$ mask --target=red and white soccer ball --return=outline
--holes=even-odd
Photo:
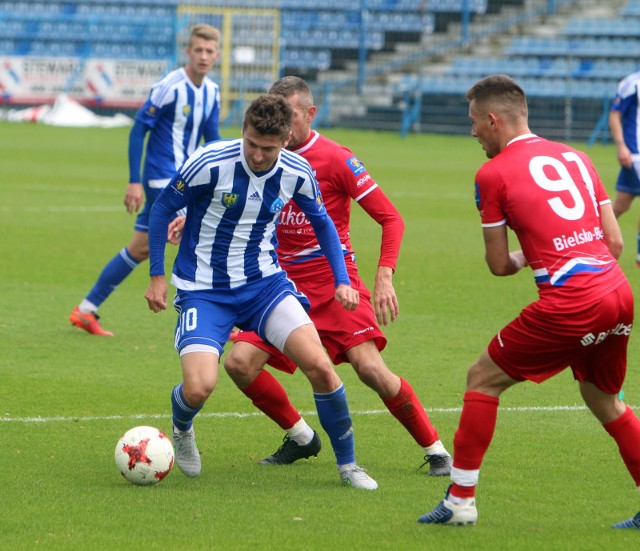
[[[174,461],[174,449],[171,441],[163,432],[156,428],[147,426],[138,426],[127,431],[119,440],[115,450],[115,463],[123,477],[130,482],[137,485],[149,485],[158,483],[168,475],[172,468]]]

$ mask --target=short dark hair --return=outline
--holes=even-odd
[[[504,113],[513,117],[527,117],[528,111],[525,92],[512,78],[507,75],[501,74],[495,74],[486,77],[475,83],[467,92],[465,97],[469,102],[474,101],[478,105],[488,105],[490,104]]]
[[[284,143],[290,133],[293,116],[293,109],[283,96],[272,94],[263,94],[254,99],[248,108],[245,113],[243,124],[243,131],[251,125],[260,135],[278,135]]]
[[[285,76],[274,83],[269,90],[269,94],[277,94],[282,96],[288,98],[296,94],[301,97],[308,106],[313,105],[313,97],[311,89],[307,83],[302,78],[294,76]]]

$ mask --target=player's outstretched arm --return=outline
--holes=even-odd
[[[378,266],[374,287],[374,307],[378,324],[385,326],[388,325],[389,321],[394,322],[399,315],[399,304],[392,281],[393,269],[387,266]]]

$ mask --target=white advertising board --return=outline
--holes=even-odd
[[[51,103],[61,94],[66,93],[83,104],[111,108],[136,108],[144,102],[152,84],[169,71],[169,61],[155,60],[142,60],[84,59],[69,57],[30,57],[7,56],[0,58],[0,104],[34,104]]]

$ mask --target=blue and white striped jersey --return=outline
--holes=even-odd
[[[174,264],[172,282],[180,290],[224,290],[235,289],[282,271],[275,252],[277,244],[275,230],[280,211],[291,198],[308,217],[331,264],[336,284],[350,284],[339,239],[333,223],[327,213],[316,181],[308,162],[295,153],[282,150],[273,167],[265,173],[254,174],[246,162],[242,139],[211,142],[199,149],[187,161],[154,203],[149,226],[150,272],[152,276],[164,274],[164,254],[168,223],[172,213],[187,206],[187,216],[179,250]]]
[[[135,124],[143,127],[141,132],[132,130],[131,139],[144,141],[144,134],[150,131],[145,157],[144,178],[152,187],[163,187],[201,143],[203,138],[207,142],[220,139],[218,126],[220,107],[220,95],[218,85],[206,76],[200,87],[194,86],[183,67],[171,72],[153,85],[148,98],[137,114]],[[140,182],[140,161],[143,143],[130,144],[129,166],[131,182]],[[161,185],[152,185],[155,180],[160,181],[164,180]]]
[[[612,110],[619,111],[622,115],[621,121],[624,141],[632,154],[636,154],[640,153],[640,112],[639,108],[640,84],[640,72],[636,72],[629,75],[621,81],[618,86],[617,93],[612,105]]]

